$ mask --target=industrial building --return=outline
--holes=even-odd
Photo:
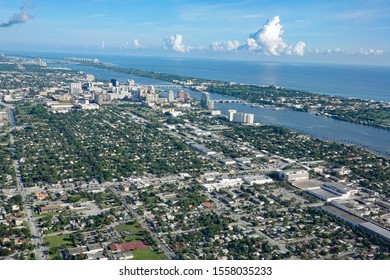
[[[350,187],[346,185],[338,183],[325,183],[318,187],[310,188],[306,191],[310,194],[320,199],[325,201],[330,202],[336,199],[348,199],[352,196],[358,193],[358,190]]]
[[[322,210],[338,219],[339,219],[353,227],[358,228],[366,232],[384,240],[390,243],[390,231],[380,226],[359,217],[349,212],[348,210],[342,209],[335,204],[331,204],[333,205],[328,205],[321,207]]]
[[[270,177],[263,175],[259,175],[261,176],[253,176],[245,177],[243,178],[244,182],[252,186],[252,185],[257,184],[259,185],[268,183],[272,183],[273,181]]]
[[[206,147],[202,145],[196,144],[191,144],[190,146],[196,150],[203,153],[207,155],[215,155],[216,153],[215,151],[211,150]]]
[[[285,180],[288,181],[307,180],[309,179],[309,173],[305,170],[289,170],[285,171],[278,171],[278,175],[279,179]]]
[[[219,189],[237,186],[241,185],[243,182],[244,181],[240,178],[235,178],[237,179],[223,179],[219,182],[215,183],[203,184],[204,187],[210,192],[216,190],[218,191]]]

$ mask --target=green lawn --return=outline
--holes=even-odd
[[[133,260],[168,260],[168,258],[162,253],[157,253],[157,252],[150,249],[139,249],[141,250],[136,250],[132,252],[134,256]]]
[[[131,223],[127,223],[118,225],[117,228],[119,232],[127,231],[130,232],[135,235],[144,233],[144,231],[141,226],[137,223],[136,222],[132,224]]]
[[[49,248],[53,248],[57,247],[59,248],[63,246],[64,245],[67,247],[71,247],[73,246],[70,240],[69,235],[60,235],[56,236],[52,236],[44,238],[44,242],[46,243]]]
[[[60,235],[56,236],[52,236],[44,238],[45,243],[49,249],[49,259],[62,259],[60,252],[61,248],[66,247],[73,247],[73,246],[70,240],[69,235]]]
[[[135,224],[129,223],[125,223],[127,224],[121,224],[117,226],[117,230],[120,232],[124,232],[126,231],[131,233],[131,234],[126,236],[124,239],[125,242],[129,242],[134,241],[143,240],[147,237],[146,233],[138,223],[133,223]]]

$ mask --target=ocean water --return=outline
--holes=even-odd
[[[116,55],[72,54],[50,53],[25,53],[26,56],[54,59],[62,59],[66,57],[77,57],[98,58],[102,62],[112,63],[118,66],[130,68],[176,74],[193,77],[233,82],[263,85],[272,85],[281,86],[292,89],[302,90],[317,93],[370,100],[390,102],[390,66],[337,65],[331,64],[287,63],[276,63],[257,61],[241,61],[206,59],[200,59],[132,56]]]
[[[345,65],[312,64],[274,63],[270,63],[251,61],[235,61],[192,59],[123,57],[113,57],[106,57],[111,62],[120,66],[138,69],[155,71],[216,80],[262,85],[272,85],[281,86],[292,89],[303,90],[311,92],[323,94],[390,102],[390,67],[376,66]]]
[[[109,62],[123,67],[172,73],[189,76],[228,81],[234,81],[243,83],[280,85],[290,87],[285,84],[294,82],[301,85],[300,89],[319,93],[322,88],[324,94],[337,95],[348,97],[358,97],[364,99],[369,99],[390,101],[389,91],[390,87],[390,68],[385,67],[363,66],[295,64],[282,64],[258,63],[239,61],[196,60],[165,58],[108,56],[106,57],[97,57],[103,62]],[[255,113],[255,121],[280,125],[322,139],[358,145],[366,149],[385,156],[390,157],[390,131],[373,127],[350,123],[307,113],[285,110],[275,110],[264,108],[255,108],[241,104],[217,104],[216,107],[226,113],[228,109],[236,109],[241,112]],[[71,64],[58,66],[65,66],[94,75],[99,79],[104,80],[115,78],[123,82],[129,79],[134,79],[138,84],[151,85],[168,84],[161,81],[145,78],[93,67]],[[76,55],[49,55],[40,54],[39,56],[54,60]],[[211,92],[212,99],[220,99],[226,97]],[[200,92],[190,91],[192,97],[199,98]],[[271,82],[273,81],[283,81],[283,83]],[[87,57],[81,55],[77,57]],[[290,88],[299,88],[291,86]]]

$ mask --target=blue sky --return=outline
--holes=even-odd
[[[264,60],[320,61],[342,61],[354,63],[390,64],[390,1],[377,0],[329,1],[304,0],[300,1],[234,0],[215,1],[211,0],[169,0],[165,1],[139,0],[72,0],[64,1],[42,0],[0,0],[0,50],[84,51],[82,52],[165,55],[226,57],[234,59],[245,58]]]

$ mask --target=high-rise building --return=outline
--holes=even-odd
[[[118,81],[115,79],[111,79],[111,82],[112,86],[116,87],[119,86],[119,81]]]
[[[141,98],[140,92],[139,90],[135,90],[133,91],[132,92],[132,102],[140,102]]]
[[[168,102],[170,103],[175,101],[174,93],[171,89],[168,93]]]
[[[82,84],[80,83],[71,83],[70,86],[70,93],[73,94],[81,94],[83,92],[82,89]]]
[[[146,95],[145,102],[148,103],[157,103],[158,101],[158,94],[153,94],[149,93]]]
[[[184,100],[185,102],[184,91],[183,90],[179,90],[177,93],[177,96],[178,100],[183,102]]]
[[[201,99],[201,106],[203,107],[207,107],[210,100],[210,94],[207,92],[202,92]]]
[[[148,89],[148,93],[151,94],[155,94],[156,92],[155,87],[152,85],[150,85]]]
[[[214,109],[214,101],[213,100],[209,100],[207,104],[207,109],[211,110]]]
[[[135,81],[133,79],[129,80],[131,79],[127,80],[127,85],[130,87],[134,87],[135,85]]]
[[[95,94],[94,98],[94,102],[98,104],[99,105],[103,105],[104,103],[104,94],[100,93],[96,94]]]
[[[254,114],[246,114],[245,119],[245,123],[250,124],[254,124]]]
[[[229,120],[234,122],[239,123],[253,124],[254,122],[254,114],[250,114],[238,112],[237,114],[236,110],[229,110]]]
[[[233,122],[240,123],[244,123],[245,121],[245,114],[240,112],[236,113],[233,116]]]
[[[228,110],[229,114],[229,121],[233,121],[234,115],[234,114],[238,112],[235,110]]]

